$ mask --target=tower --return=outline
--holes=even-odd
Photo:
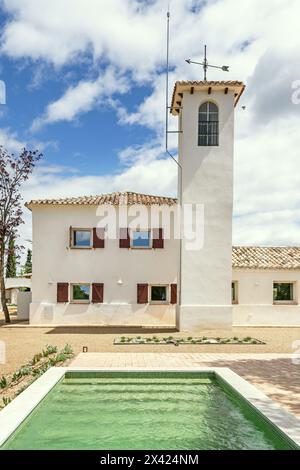
[[[181,169],[179,176],[179,201],[184,212],[189,208],[195,213],[198,206],[203,208],[203,227],[195,227],[196,230],[203,230],[203,243],[192,250],[189,241],[183,236],[186,228],[182,227],[183,235],[181,242],[180,265],[180,291],[177,315],[177,324],[181,330],[196,330],[201,328],[228,327],[232,325],[231,287],[232,277],[232,226],[233,182],[234,122],[234,108],[244,90],[244,83],[236,81],[182,81],[176,82],[173,94],[171,109],[172,114],[179,117],[179,155],[178,159]]]

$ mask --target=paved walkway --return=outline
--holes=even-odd
[[[260,389],[271,398],[276,401],[284,408],[291,412],[300,418],[300,357],[296,358],[289,354],[229,354],[173,353],[81,353],[71,363],[72,366],[83,367],[124,368],[138,368],[149,369],[153,368],[172,369],[185,369],[191,367],[203,366],[220,367],[228,367]]]

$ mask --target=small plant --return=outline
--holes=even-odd
[[[173,336],[169,336],[168,339],[169,340],[173,340],[175,338]]]
[[[192,341],[193,339],[194,338],[189,336],[187,339],[188,341]]]
[[[38,363],[41,359],[43,357],[41,353],[37,354],[35,354],[32,359],[29,363],[29,365],[34,365]]]
[[[0,380],[0,388],[3,389],[7,387],[8,383],[7,379],[3,376],[2,376]]]
[[[2,399],[4,406],[6,406],[11,402],[11,398],[7,397],[3,397]]]
[[[48,345],[47,345],[45,350],[42,351],[42,356],[44,357],[48,357],[49,355],[57,353],[58,349],[56,346]]]
[[[54,359],[56,363],[61,362],[62,362],[66,361],[69,357],[68,355],[62,352],[58,353],[54,358]]]
[[[243,339],[244,342],[248,342],[252,340],[252,338],[248,336]]]
[[[156,337],[154,340],[155,343],[158,343],[160,340]]]
[[[146,338],[146,342],[151,342],[152,340],[152,338],[148,338],[150,337]]]
[[[121,337],[121,340],[120,340],[123,344],[125,342],[126,338],[125,337]]]
[[[234,336],[233,339],[234,341],[238,341],[240,339],[238,337]]]
[[[217,337],[216,340],[219,341],[222,339],[219,337]]]
[[[137,336],[136,339],[138,339],[138,340],[143,338],[141,336]]]
[[[207,337],[203,336],[202,340],[205,341],[208,339]]]
[[[70,357],[72,357],[74,355],[72,347],[68,344],[67,343],[61,351],[61,353],[66,355]]]

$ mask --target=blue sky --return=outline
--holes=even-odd
[[[300,138],[300,103],[292,97],[300,77],[300,38],[298,32],[299,4],[297,0],[195,0],[109,0],[1,0],[0,79],[6,82],[8,104],[0,106],[0,143],[15,153],[24,145],[42,150],[44,158],[22,191],[24,199],[72,196],[122,190],[130,190],[163,195],[176,195],[176,165],[164,155],[164,84],[166,13],[168,2],[171,10],[170,95],[175,80],[202,78],[201,69],[185,63],[184,58],[202,60],[204,43],[208,44],[208,58],[212,63],[230,65],[230,72],[226,74],[215,70],[209,72],[209,79],[242,79],[248,87],[236,110],[234,212],[234,244],[300,244],[300,183],[299,160]],[[30,238],[30,215],[27,210],[24,214],[26,223],[21,232],[23,238]],[[170,139],[170,146],[176,154],[176,135]],[[172,118],[169,125],[177,126]]]

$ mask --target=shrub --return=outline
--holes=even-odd
[[[66,355],[70,357],[72,357],[74,355],[72,347],[68,344],[67,343],[61,351],[61,353]]]
[[[31,365],[35,365],[36,364],[40,361],[43,356],[40,352],[39,354],[35,354],[29,364]]]
[[[52,354],[57,353],[58,349],[57,346],[47,345],[45,350],[42,351],[42,355],[43,357],[47,357]]]
[[[4,406],[6,406],[11,402],[11,398],[7,397],[4,397],[2,398]]]
[[[3,389],[7,387],[8,383],[7,379],[3,376],[2,376],[0,380],[0,388]]]

